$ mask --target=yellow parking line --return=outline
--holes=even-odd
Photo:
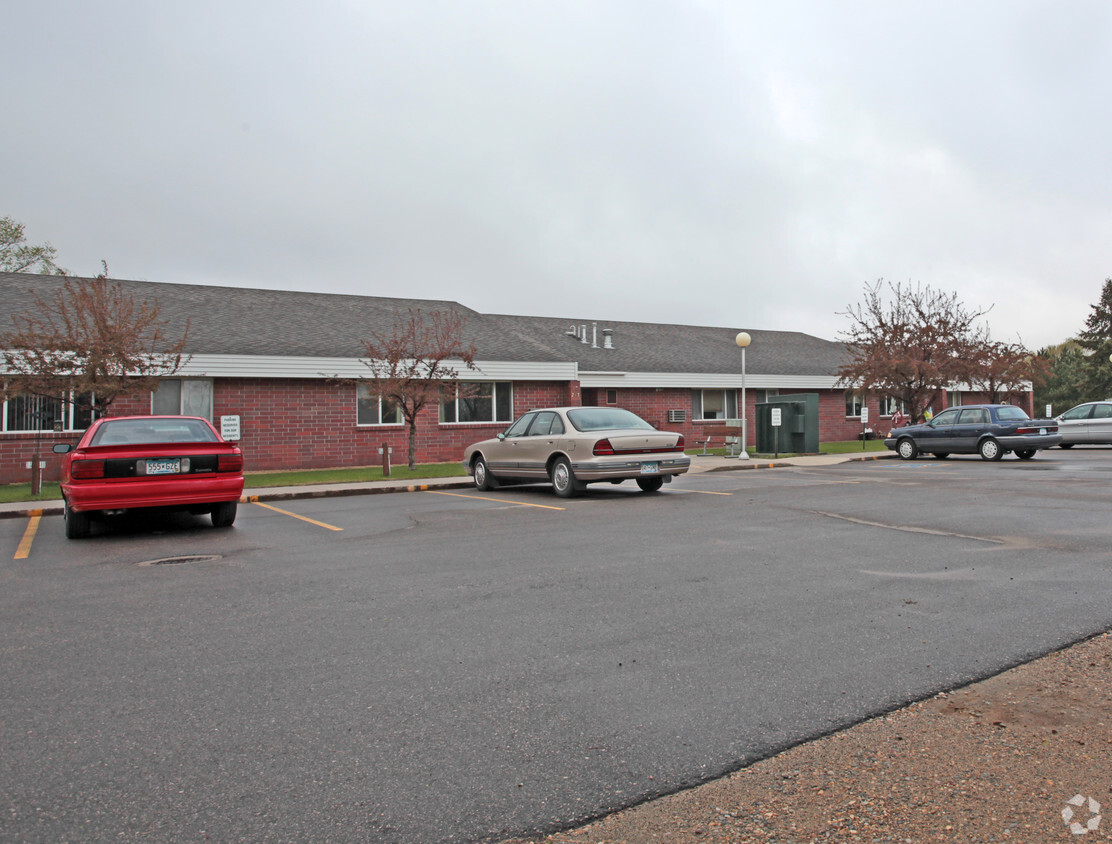
[[[522,502],[510,501],[505,499],[455,493],[433,490],[429,490],[430,493],[490,501],[505,504],[511,504],[519,506],[558,510],[564,510],[565,508],[556,506],[535,504]]]
[[[28,558],[33,540],[37,532],[41,518],[42,510],[32,510],[27,527],[14,555],[13,559],[19,560]]]
[[[260,502],[256,496],[250,496],[248,500],[257,505],[294,518],[334,531],[341,531],[344,529],[320,521]]]

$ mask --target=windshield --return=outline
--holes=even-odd
[[[181,418],[152,418],[103,421],[88,445],[97,446],[197,442],[217,442],[218,438],[212,428],[201,419]]]
[[[572,409],[567,412],[568,419],[579,432],[590,432],[614,429],[640,429],[655,430],[649,423],[632,413],[626,410],[618,408],[609,408],[590,407]]]

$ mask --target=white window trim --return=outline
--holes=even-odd
[[[697,411],[693,405],[691,417],[693,423],[720,423],[727,419],[732,418],[730,414],[732,404],[735,415],[740,402],[740,391],[732,388],[699,388],[697,391],[699,395]],[[722,398],[723,406],[721,417],[706,417],[705,412],[706,403],[705,398],[707,393],[713,393]]]
[[[66,391],[56,399],[62,403],[62,413],[64,417],[62,433],[76,433],[86,429],[74,427],[74,420],[76,408],[72,400],[73,391]],[[2,400],[0,404],[0,433],[17,435],[55,433],[54,427],[46,428],[8,429],[8,410],[9,400]],[[90,423],[97,419],[96,411],[90,410]],[[69,395],[69,400],[63,399],[64,394]],[[47,400],[40,397],[41,401]]]
[[[440,420],[441,409],[447,402],[443,401],[438,404],[438,424],[443,427],[488,425],[492,426],[503,425],[514,422],[516,418],[514,414],[514,398],[513,381],[464,380],[460,379],[455,384],[455,397],[450,400],[455,406],[453,415],[457,421],[446,421]],[[495,418],[488,420],[459,421],[459,384],[492,384],[494,392],[492,399],[492,410]],[[503,385],[510,390],[509,417],[505,419],[497,418],[498,406],[497,392],[499,385]]]
[[[845,419],[861,419],[861,412],[853,413],[849,413],[848,400],[852,396],[853,404],[863,409],[866,405],[866,394],[862,391],[854,391],[850,390],[845,392],[843,399],[843,405],[846,412]]]
[[[881,418],[890,418],[897,413],[906,414],[905,404],[903,400],[889,397],[880,397],[879,403],[890,404],[894,403],[896,409],[885,414],[885,407],[881,407],[879,414]]]
[[[405,420],[399,407],[396,412],[398,417],[400,417],[397,421],[387,422],[382,421],[382,414],[383,400],[381,394],[376,395],[378,402],[378,414],[379,422],[369,423],[359,422],[359,403],[361,399],[360,391],[365,391],[365,397],[368,398],[373,395],[368,385],[361,385],[356,386],[356,428],[379,428],[390,427],[397,428],[405,425]]]

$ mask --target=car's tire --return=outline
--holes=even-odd
[[[896,447],[897,453],[901,459],[908,460],[915,459],[918,455],[919,451],[917,446],[912,439],[905,437],[899,440]]]
[[[561,498],[571,498],[580,494],[584,490],[584,485],[576,479],[569,460],[561,456],[553,462],[550,474],[550,479],[555,493]]]
[[[235,501],[217,503],[213,508],[211,514],[211,518],[213,526],[218,528],[229,527],[234,523],[237,513],[237,502]]]
[[[660,490],[664,483],[663,477],[653,477],[651,478],[638,478],[636,482],[642,491],[646,493],[654,493]]]
[[[1068,449],[1072,448],[1075,444],[1076,443],[1061,443],[1060,442],[1059,447],[1063,449]]]
[[[1037,449],[1026,449],[1024,450],[1017,450],[1015,453],[1018,458],[1024,460],[1030,460],[1035,456]]]
[[[1005,452],[998,442],[993,437],[988,437],[981,441],[978,448],[979,453],[982,459],[988,461],[999,461],[1003,456]]]
[[[472,468],[472,473],[476,489],[480,491],[490,491],[498,488],[498,483],[490,473],[489,467],[484,458],[478,457],[474,462]]]
[[[945,452],[940,452],[933,455],[936,459],[945,459],[949,457],[949,453]]]
[[[68,502],[64,502],[64,511],[65,534],[68,539],[77,539],[87,537],[91,530],[91,521],[87,513],[79,512],[72,510]]]

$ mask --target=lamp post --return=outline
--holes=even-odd
[[[739,458],[748,460],[747,446],[748,442],[747,435],[746,394],[746,348],[751,344],[751,336],[744,331],[737,334],[735,340],[736,344],[741,350],[741,406],[742,440]]]

